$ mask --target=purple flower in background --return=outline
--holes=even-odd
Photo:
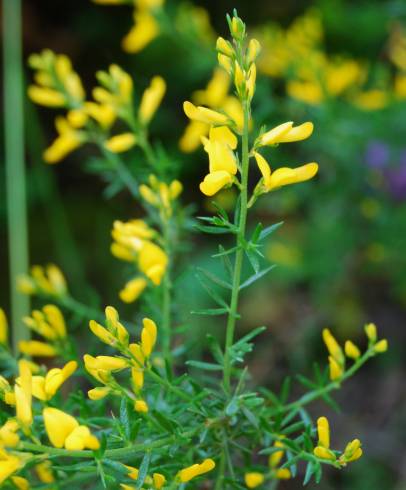
[[[403,151],[400,156],[399,161],[399,167],[389,170],[387,174],[388,184],[389,190],[393,197],[397,200],[404,200],[406,197],[406,151]]]
[[[390,154],[390,150],[388,146],[384,143],[380,141],[373,141],[368,144],[365,154],[365,163],[370,167],[376,169],[381,169],[385,167],[389,162]]]

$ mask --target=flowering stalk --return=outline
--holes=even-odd
[[[249,159],[248,137],[249,129],[250,105],[250,101],[246,99],[242,101],[243,106],[244,120],[242,139],[242,162],[241,173],[240,204],[238,220],[238,232],[236,236],[236,245],[237,249],[235,257],[232,291],[226,329],[226,337],[224,357],[224,367],[223,382],[226,392],[230,392],[231,386],[231,364],[230,349],[233,343],[238,304],[239,290],[240,288],[244,251],[241,245],[245,237],[247,215],[248,191]]]

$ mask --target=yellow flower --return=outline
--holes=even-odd
[[[179,147],[183,152],[188,153],[193,152],[199,146],[201,141],[201,137],[207,133],[208,129],[208,124],[198,121],[191,121],[186,128],[179,142]]]
[[[228,57],[232,57],[236,54],[230,42],[221,37],[218,37],[217,40],[216,45],[216,49],[220,52]]]
[[[257,39],[253,38],[249,41],[247,57],[248,64],[254,63],[260,53],[261,49],[261,45]]]
[[[27,479],[24,478],[19,476],[13,476],[12,475],[11,480],[16,488],[19,490],[29,490],[30,486],[30,485]]]
[[[0,308],[0,344],[6,345],[8,341],[8,325],[7,318],[2,308]]]
[[[144,384],[144,374],[143,370],[136,367],[137,368],[132,368],[131,372],[132,374],[132,378],[135,390],[137,392],[141,390]]]
[[[33,420],[32,409],[32,375],[29,366],[25,360],[20,360],[18,364],[19,368],[19,376],[15,384],[14,388],[16,408],[16,418],[25,428],[31,425]]]
[[[371,323],[365,325],[364,329],[368,339],[372,342],[376,342],[377,338],[377,329],[375,324]]]
[[[168,263],[168,258],[164,251],[157,245],[149,241],[145,241],[140,249],[138,259],[138,267],[152,282],[156,286],[160,284],[165,273]]]
[[[58,116],[55,120],[55,126],[59,135],[48,148],[44,151],[43,156],[46,163],[52,164],[57,163],[66,157],[70,153],[78,148],[86,141],[87,137],[85,132],[79,130],[72,126],[70,122],[62,116]]]
[[[93,334],[99,338],[100,340],[108,345],[115,346],[113,345],[117,344],[117,339],[104,327],[95,321],[94,320],[90,320],[89,325],[89,327]]]
[[[306,139],[312,135],[313,129],[313,124],[310,122],[306,122],[298,126],[293,127],[293,122],[287,122],[280,125],[265,133],[259,138],[258,143],[259,146],[270,145],[281,143],[285,143],[299,141]]]
[[[8,419],[0,429],[0,447],[16,447],[20,440],[19,435],[16,433],[19,429],[19,425],[16,419]]]
[[[61,297],[67,294],[67,286],[65,278],[60,269],[56,265],[50,264],[45,267],[35,265],[31,267],[30,275],[23,275],[18,278],[17,286],[20,291],[25,294],[33,294],[38,293],[60,297]]]
[[[134,19],[134,25],[122,41],[122,46],[123,50],[129,53],[136,53],[142,50],[153,40],[158,36],[160,31],[159,26],[154,16],[147,10],[136,10],[133,15]]]
[[[328,460],[335,461],[336,459],[336,457],[334,453],[330,450],[321,446],[317,446],[314,450],[314,455],[319,458]]]
[[[226,115],[205,107],[201,106],[196,106],[187,100],[183,105],[184,111],[186,115],[189,119],[201,122],[208,124],[225,125],[229,124],[230,122],[229,118]]]
[[[169,185],[164,182],[158,180],[155,175],[149,175],[149,186],[145,184],[140,185],[139,190],[143,199],[151,205],[160,209],[165,213],[167,217],[170,217],[172,213],[172,202],[176,200],[184,188],[179,180],[173,180]]]
[[[363,452],[361,448],[361,443],[359,439],[354,439],[354,440],[347,444],[346,449],[345,447],[344,453],[340,458],[340,462],[342,463],[346,463],[358,460],[361,456],[362,456]]]
[[[87,354],[84,354],[84,360],[86,369],[90,372],[95,371],[103,371],[107,372],[120,371],[128,367],[129,367],[128,360],[120,357],[106,356],[98,356],[94,357]]]
[[[148,409],[148,404],[143,400],[136,400],[134,404],[134,408],[136,412],[143,413],[147,413],[149,408]]]
[[[376,343],[374,347],[374,351],[377,353],[383,353],[387,351],[388,347],[388,342],[386,339],[382,339]]]
[[[264,157],[257,152],[253,152],[258,166],[261,172],[263,180],[263,192],[269,192],[283,186],[307,181],[315,176],[318,170],[318,164],[313,162],[294,169],[285,167],[278,168],[273,172]]]
[[[320,417],[317,421],[318,441],[318,445],[327,448],[331,447],[330,446],[330,431],[328,419],[325,417]]]
[[[336,361],[340,366],[343,366],[345,359],[343,352],[340,346],[334,337],[331,333],[329,329],[325,328],[322,333],[324,342],[330,354]]]
[[[44,483],[53,483],[55,480],[51,467],[52,467],[52,463],[49,461],[43,461],[35,466],[34,468],[36,473],[37,473],[39,480]]]
[[[20,341],[18,345],[20,352],[29,356],[44,357],[53,357],[57,355],[57,351],[55,347],[49,344],[40,341],[33,340],[29,341]]]
[[[249,472],[251,473],[246,473],[244,479],[245,479],[245,483],[248,488],[255,488],[262,484],[264,482],[265,478],[263,474],[258,472]]]
[[[144,357],[149,357],[151,354],[153,349],[156,342],[157,334],[157,329],[156,325],[154,321],[148,318],[143,318],[143,328],[141,334],[141,346]]]
[[[163,78],[156,75],[151,81],[150,85],[144,92],[141,101],[138,113],[139,119],[143,125],[147,125],[150,121],[155,113],[161,102],[166,90],[166,84]]]
[[[105,313],[107,325],[110,332],[124,345],[128,345],[129,334],[126,328],[120,323],[119,319],[119,315],[116,309],[110,305],[105,308]]]
[[[275,471],[275,477],[278,479],[286,480],[291,478],[292,476],[290,470],[287,468],[280,468]]]
[[[269,457],[269,466],[272,468],[276,468],[279,464],[283,457],[285,451],[282,448],[281,450],[273,452]],[[276,440],[273,445],[274,447],[283,448],[284,448],[284,445],[282,441]]]
[[[65,96],[61,93],[56,90],[44,87],[40,87],[35,85],[28,86],[28,96],[34,103],[48,107],[65,107],[67,102]]]
[[[184,483],[188,482],[194,478],[210,471],[215,468],[215,462],[211,459],[205,459],[202,463],[193,465],[189,467],[183,469],[178,473],[178,477],[181,482]]]
[[[355,360],[359,358],[361,354],[360,350],[359,349],[352,341],[348,340],[345,343],[345,352],[347,356],[347,357],[351,358]]]
[[[358,93],[352,100],[355,105],[361,109],[368,111],[373,110],[378,110],[382,109],[388,105],[389,101],[389,94],[383,90],[377,89],[371,89],[366,91]]]
[[[32,381],[32,394],[37,398],[44,401],[50,400],[56,393],[60,387],[74,372],[77,368],[77,361],[69,361],[62,369],[58,368],[52,368],[45,376],[33,376]]]
[[[138,299],[147,286],[147,282],[145,278],[141,277],[136,277],[126,283],[123,289],[119,292],[119,296],[122,301],[126,303],[131,303]]]
[[[329,363],[330,379],[333,381],[339,379],[343,374],[343,369],[342,367],[333,356],[329,356],[328,359]]]
[[[225,186],[231,184],[234,180],[233,176],[236,174],[238,169],[235,155],[232,150],[236,148],[237,144],[237,139],[233,133],[224,125],[219,127],[210,129],[209,139],[202,137],[205,151],[209,154],[209,173],[200,185],[200,189],[204,195],[212,196]]]
[[[127,132],[128,133],[123,133],[112,137],[105,142],[104,145],[108,150],[114,153],[120,153],[125,152],[132,148],[137,142],[135,135],[133,133]]]
[[[93,102],[85,102],[83,111],[84,110],[86,114],[92,118],[104,129],[109,129],[115,121],[117,115],[115,111],[111,105]]]
[[[31,317],[24,317],[22,322],[31,329],[43,337],[48,340],[62,339],[66,337],[66,326],[64,318],[61,311],[57,306],[49,304],[43,307],[42,312],[38,310],[34,310],[31,315]]]
[[[4,483],[11,475],[20,469],[23,465],[22,461],[16,456],[9,454],[5,450],[0,450],[0,484]]]
[[[111,393],[111,388],[107,387],[97,387],[88,391],[88,395],[89,399],[94,400],[98,400],[102,399]]]
[[[232,175],[225,171],[216,171],[205,176],[204,180],[200,184],[200,188],[201,192],[207,196],[212,196],[223,188],[232,184],[233,180]]]
[[[86,426],[80,426],[74,417],[62,411],[52,407],[46,407],[43,411],[43,415],[45,427],[48,437],[52,445],[57,448],[61,448],[64,447],[69,450],[82,450],[86,448],[94,450],[98,449],[100,445],[96,437],[92,435]]]
[[[159,473],[153,473],[153,482],[156,489],[157,490],[161,490],[165,484],[166,483],[166,479],[165,476]]]

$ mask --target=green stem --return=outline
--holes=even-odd
[[[163,217],[162,226],[164,250],[168,258],[168,266],[163,279],[162,290],[163,288],[162,317],[162,346],[163,354],[167,364],[168,369],[172,369],[171,337],[171,304],[172,300],[171,296],[172,288],[171,274],[172,258],[172,251],[169,220]]]
[[[340,388],[342,383],[354,375],[374,354],[373,346],[371,347],[347,370],[346,370],[340,379],[335,380],[324,386],[313,390],[305,394],[296,401],[277,408],[274,413],[278,414],[298,410],[304,406],[332,391]]]
[[[28,331],[21,322],[21,318],[29,314],[29,296],[19,294],[16,288],[16,277],[28,272],[28,231],[26,207],[26,185],[24,157],[24,133],[22,49],[21,40],[21,0],[3,0],[3,37],[4,91],[4,107],[6,178],[9,245],[11,306],[11,316],[13,328],[13,349],[17,352],[18,341],[28,337]]]
[[[224,372],[223,383],[225,391],[229,394],[231,387],[231,362],[230,351],[233,344],[236,319],[237,315],[238,301],[244,252],[243,248],[239,246],[245,236],[247,213],[249,161],[248,136],[249,128],[249,115],[250,109],[248,100],[243,102],[244,122],[242,138],[242,155],[240,207],[239,216],[239,225],[236,244],[238,248],[236,252],[230,306],[226,329],[226,338],[224,358]]]
[[[150,442],[141,444],[137,444],[115,449],[105,450],[104,457],[116,460],[126,460],[131,459],[134,455],[162,447],[179,441],[179,435],[173,435]],[[40,444],[36,444],[27,442],[21,442],[17,449],[37,453],[44,453],[52,457],[62,457],[79,458],[92,459],[95,455],[93,451],[89,450],[69,450],[56,448]],[[186,431],[180,435],[180,439],[187,439],[192,437],[202,430],[200,426],[192,430]]]

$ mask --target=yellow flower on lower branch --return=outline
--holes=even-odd
[[[187,100],[183,105],[184,112],[189,119],[207,124],[226,125],[231,123],[231,121],[227,115],[226,115],[203,106],[196,106]]]
[[[67,287],[66,280],[61,270],[55,264],[48,264],[45,268],[41,266],[34,266],[31,268],[30,275],[24,275],[17,278],[17,286],[19,291],[25,294],[32,294],[39,293],[53,296],[62,297],[67,294]]]
[[[136,277],[125,284],[123,289],[119,291],[119,296],[122,301],[126,303],[131,303],[137,300],[145,289],[148,284],[146,279],[142,277]]]
[[[16,456],[9,454],[1,448],[0,450],[0,484],[4,483],[11,475],[16,472],[23,466],[23,462]]]
[[[2,308],[0,308],[0,344],[6,345],[8,340],[8,325],[7,318]]]
[[[125,152],[132,148],[137,142],[136,138],[134,134],[129,132],[127,133],[123,133],[112,137],[104,143],[105,148],[114,153],[120,153]]]
[[[359,349],[352,341],[348,340],[345,343],[345,352],[347,356],[348,357],[355,360],[359,358],[361,354],[361,353]]]
[[[292,476],[291,471],[287,468],[280,468],[276,470],[274,476],[278,479],[286,480],[291,478]]]
[[[223,188],[232,184],[233,180],[233,176],[229,173],[225,171],[216,171],[205,176],[204,180],[200,184],[200,189],[203,194],[207,196],[212,196],[214,195]]]
[[[22,477],[18,476],[13,476],[12,475],[11,480],[15,487],[19,490],[28,490],[30,489],[30,485],[28,480]]]
[[[202,463],[193,465],[189,467],[182,469],[178,474],[178,479],[183,483],[188,482],[194,478],[201,475],[213,470],[215,467],[215,462],[211,459],[205,459]]]
[[[61,448],[64,447],[69,450],[80,450],[86,449],[97,450],[100,446],[98,439],[92,435],[89,429],[85,426],[81,426],[74,417],[60,410],[50,407],[48,407],[43,410],[43,415],[45,427],[48,437],[52,445],[57,448]]]
[[[19,425],[16,419],[8,419],[0,429],[0,447],[14,447],[18,444],[20,439],[17,433],[19,429]]]
[[[39,480],[44,483],[53,483],[55,480],[55,478],[52,471],[52,463],[49,461],[43,461],[35,466],[34,468],[36,473],[37,473]]]
[[[43,156],[46,163],[52,164],[57,163],[63,159],[69,154],[81,146],[86,141],[87,137],[86,133],[75,128],[71,124],[68,120],[61,116],[58,116],[55,121],[56,128],[59,135],[48,148],[44,151]]]
[[[149,409],[148,406],[148,404],[143,400],[136,400],[134,404],[134,408],[136,412],[143,413],[147,413]]]
[[[99,400],[104,398],[111,393],[111,388],[107,387],[97,387],[88,391],[88,395],[89,399],[94,400]]]
[[[251,473],[246,473],[244,477],[245,483],[248,488],[255,488],[262,484],[264,482],[265,478],[263,474],[258,472],[249,472]]]
[[[143,318],[143,328],[141,334],[141,348],[143,355],[147,358],[150,356],[155,345],[157,336],[157,327],[154,321],[148,318]]]

